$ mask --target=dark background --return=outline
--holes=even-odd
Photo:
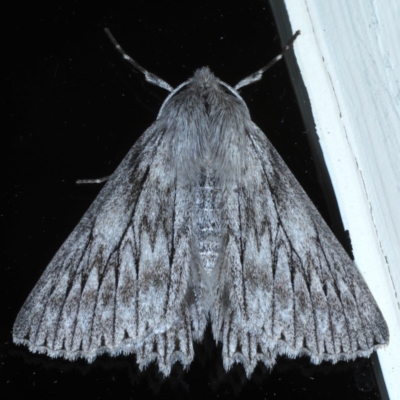
[[[46,266],[98,193],[100,186],[76,186],[76,179],[101,177],[112,173],[138,137],[154,120],[167,92],[146,83],[141,75],[134,73],[121,59],[103,32],[104,27],[108,27],[128,54],[144,67],[175,86],[188,79],[196,68],[208,65],[220,79],[232,85],[263,66],[279,53],[281,45],[267,1],[244,1],[239,6],[227,1],[115,1],[107,5],[83,6],[76,2],[50,2],[44,6],[31,1],[28,5],[20,4],[2,12],[2,59],[1,122],[1,208],[0,213],[2,232],[0,290],[2,297],[0,312],[0,399],[45,399],[172,398],[205,399],[218,398],[259,399],[376,399],[380,399],[372,366],[377,361],[362,359],[347,363],[311,365],[306,358],[291,360],[282,357],[272,372],[260,365],[248,381],[241,366],[237,366],[227,373],[223,370],[220,346],[216,345],[209,331],[203,343],[196,345],[195,359],[188,372],[176,364],[170,378],[164,380],[154,365],[144,372],[137,371],[135,356],[112,358],[105,356],[90,365],[82,361],[74,363],[33,354],[26,349],[12,344],[11,327],[21,306]],[[241,90],[253,118],[275,146],[326,219],[331,223],[309,149],[305,132],[285,65],[282,61],[266,73],[262,81]]]

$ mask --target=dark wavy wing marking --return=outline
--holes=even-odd
[[[367,356],[377,347],[388,342],[388,328],[377,305],[359,272],[274,148],[262,132],[253,123],[251,128],[242,133],[248,138],[242,156],[246,163],[242,168],[241,183],[225,195],[224,217],[227,222],[226,246],[219,277],[219,290],[214,307],[213,330],[216,338],[222,341],[224,365],[227,370],[235,362],[242,362],[249,376],[259,360],[271,367],[279,353],[294,357],[304,354],[310,356],[312,362],[347,360],[360,356]]]
[[[172,169],[164,175],[171,157],[168,141],[163,140],[163,130],[156,121],[140,138],[114,173],[75,229],[54,257],[23,306],[16,320],[13,331],[14,342],[28,345],[31,351],[46,353],[53,357],[62,356],[68,359],[83,357],[91,361],[101,353],[115,354],[136,352],[139,365],[144,366],[154,359],[158,359],[161,370],[167,374],[174,361],[181,360],[184,365],[188,365],[193,357],[193,353],[190,324],[187,307],[183,307],[190,255],[187,231],[188,208],[186,203],[190,197],[184,192],[185,188],[177,189],[176,177]],[[180,218],[173,220],[178,213]]]

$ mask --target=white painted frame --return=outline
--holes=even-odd
[[[293,32],[300,30],[301,34],[294,44],[296,59],[310,100],[317,133],[338,202],[345,229],[349,230],[356,263],[379,305],[389,326],[390,344],[384,349],[379,350],[378,355],[390,400],[400,400],[400,282],[400,23],[400,2],[396,0],[384,0],[380,2],[372,0],[337,0],[333,1],[311,0],[284,0]]]

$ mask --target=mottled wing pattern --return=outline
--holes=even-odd
[[[361,356],[367,356],[380,344],[386,344],[389,336],[387,326],[377,305],[359,272],[274,148],[262,132],[252,123],[240,133],[247,137],[242,156],[245,161],[236,187],[226,189],[223,218],[226,222],[226,235],[219,273],[218,291],[213,310],[213,331],[216,339],[222,341],[224,366],[227,370],[235,362],[241,362],[249,376],[259,360],[271,368],[274,364],[277,356],[282,354],[292,357],[308,354],[313,362],[346,360]]]
[[[95,201],[70,236],[57,253],[43,274],[22,308],[16,320],[13,332],[14,342],[28,345],[31,351],[45,353],[53,357],[62,356],[68,359],[84,358],[91,361],[99,354],[106,353],[113,355],[136,353],[139,365],[143,367],[156,358],[162,372],[168,374],[172,364],[179,359],[183,365],[188,365],[193,357],[192,334],[186,295],[190,254],[186,203],[189,197],[184,186],[177,189],[176,175],[173,169],[163,172],[169,168],[170,148],[162,129],[157,121],[141,137],[109,180]]]

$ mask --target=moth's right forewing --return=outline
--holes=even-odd
[[[237,185],[227,189],[224,196],[223,215],[226,230],[217,285],[218,289],[213,309],[213,331],[216,339],[223,341],[223,356],[225,368],[229,369],[233,362],[241,362],[249,376],[259,360],[272,367],[277,355],[284,354],[293,357],[307,354],[313,362],[347,360],[360,356],[368,356],[375,348],[388,342],[388,329],[379,308],[354,263],[345,252],[288,168],[262,132],[252,123],[236,134],[246,135],[246,144],[242,150],[243,165]]]
[[[253,142],[264,168],[275,171],[268,180],[279,219],[290,247],[292,286],[296,289],[296,274],[301,274],[313,298],[311,298],[314,312],[314,318],[318,328],[315,334],[317,336],[318,360],[327,359],[334,361],[362,356],[372,352],[376,346],[387,344],[389,339],[388,327],[373,297],[356,265],[347,254],[317,210],[277,152],[259,129],[254,131]],[[317,314],[319,309],[326,317],[326,323],[321,322]],[[302,297],[295,292],[296,300]],[[318,329],[325,338],[319,337]]]

